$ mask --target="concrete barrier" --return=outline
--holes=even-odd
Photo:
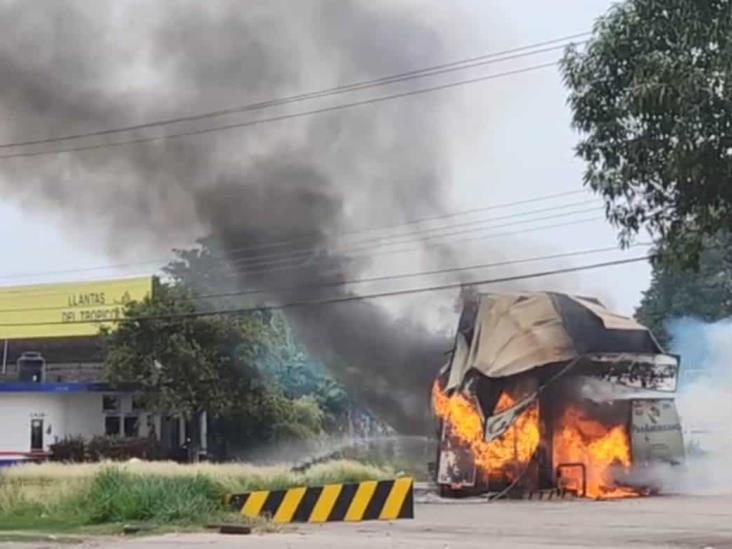
[[[227,496],[227,503],[249,518],[266,517],[277,523],[305,522],[318,523],[337,521],[352,522],[370,520],[388,520],[414,518],[413,489],[413,480],[407,477],[394,480],[378,481],[367,481],[351,484],[336,484],[314,487],[298,487],[285,490],[259,491]]]

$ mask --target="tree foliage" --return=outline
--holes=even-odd
[[[661,259],[653,265],[651,285],[644,294],[640,305],[636,312],[637,319],[650,328],[663,344],[669,344],[669,338],[665,328],[668,321],[678,317],[691,316],[708,321],[715,321],[732,316],[732,237],[727,233],[719,233],[713,237],[705,239],[705,244],[699,258],[698,271],[691,270],[668,254],[661,254]]]
[[[260,336],[253,336],[251,323],[235,317],[195,316],[196,309],[188,294],[182,288],[158,284],[153,298],[128,304],[126,314],[127,320],[119,323],[116,330],[107,333],[108,352],[106,363],[108,376],[112,382],[134,383],[142,389],[149,408],[160,411],[174,411],[190,417],[204,410],[214,416],[225,414],[241,404],[241,400],[255,389],[256,371],[251,350],[242,343],[245,334],[257,341]]]
[[[254,311],[243,314],[242,318],[250,319],[248,326],[256,327],[247,346],[251,360],[256,362],[258,370],[270,384],[280,387],[288,398],[295,399],[311,396],[326,415],[325,424],[335,425],[351,404],[348,394],[344,387],[326,372],[322,364],[312,359],[304,348],[297,341],[284,315],[278,311]],[[196,248],[176,250],[177,259],[166,266],[165,271],[177,285],[187,288],[196,296],[209,296],[196,302],[199,308],[213,310],[244,308],[250,307],[261,296],[254,289],[242,288],[242,282],[236,271],[236,259],[222,262],[225,252],[218,248],[214,238],[202,238]]]
[[[644,227],[665,242],[664,250],[695,265],[705,237],[712,237],[721,229],[732,229],[732,6],[732,0],[627,0],[618,4],[596,23],[592,39],[583,51],[573,47],[566,53],[562,65],[575,125],[582,137],[576,152],[587,164],[585,182],[605,198],[608,217],[619,228],[622,241],[627,244]]]
[[[116,330],[105,333],[108,350],[106,364],[109,380],[118,383],[132,383],[141,389],[147,410],[180,414],[188,421],[191,432],[191,455],[195,456],[198,419],[204,410],[208,416],[211,445],[220,456],[225,456],[229,448],[247,446],[281,438],[311,438],[323,429],[322,413],[315,402],[290,399],[280,387],[271,383],[259,370],[258,364],[269,356],[276,341],[268,319],[256,314],[241,316],[199,316],[189,292],[178,284],[168,285],[156,285],[154,296],[141,302],[127,304],[126,319],[119,323]]]
[[[171,280],[166,284],[157,284],[152,298],[128,305],[125,319],[115,330],[106,333],[108,378],[115,382],[132,382],[142,389],[149,409],[165,412],[177,412],[192,420],[203,411],[207,411],[212,445],[225,454],[227,448],[276,439],[305,439],[337,424],[350,405],[346,391],[314,361],[296,341],[284,316],[280,312],[262,310],[223,315],[197,313],[240,308],[251,305],[250,296],[241,292],[237,279],[212,248],[212,242],[204,239],[197,248],[176,251],[178,258],[164,269]]]

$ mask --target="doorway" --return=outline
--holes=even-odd
[[[43,435],[43,419],[31,419],[30,433],[31,443],[31,452],[41,452],[44,450]]]

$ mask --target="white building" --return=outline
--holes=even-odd
[[[114,390],[103,382],[105,353],[99,323],[121,318],[129,301],[138,301],[153,295],[154,281],[151,276],[120,279],[0,288],[0,464],[45,457],[54,443],[70,437],[89,439],[96,436],[133,437],[154,436],[177,457],[186,453],[187,436],[184,422],[175,414],[162,416],[145,413],[133,391]],[[202,417],[200,449],[206,449],[206,420]],[[113,329],[115,323],[102,324]]]
[[[113,437],[137,437],[154,436],[170,449],[180,448],[186,439],[185,424],[178,416],[163,417],[142,410],[134,391],[113,391],[107,383],[45,383],[12,381],[0,383],[0,466],[22,461],[48,458],[51,445],[70,437],[82,437],[87,440],[102,435]],[[205,418],[202,418],[201,447],[205,451],[206,443]]]
[[[91,383],[58,383],[2,382],[0,389],[0,462],[10,462],[42,456],[49,451],[50,445],[69,437],[83,437],[87,439],[99,435],[122,436],[146,436],[153,427],[153,417],[136,408],[132,393],[111,392],[105,384]]]

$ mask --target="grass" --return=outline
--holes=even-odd
[[[240,464],[209,464],[183,465],[166,462],[139,462],[84,464],[35,464],[12,467],[0,472],[0,531],[10,531],[111,533],[120,531],[123,524],[143,522],[155,528],[200,528],[211,522],[226,522],[238,517],[223,507],[224,494],[264,489],[280,489],[294,486],[349,482],[393,477],[393,472],[388,469],[350,461],[335,461],[315,466],[303,473],[294,473],[283,467],[257,467]]]

